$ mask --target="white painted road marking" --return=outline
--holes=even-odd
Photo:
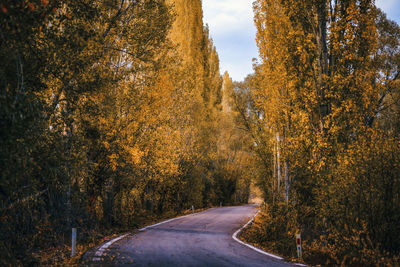
[[[92,258],[93,261],[100,261],[106,249],[111,246],[114,242],[116,242],[121,239],[128,235],[130,233],[117,237],[102,245],[95,253],[95,257]],[[196,214],[203,212],[205,211],[200,211],[202,212],[194,213],[190,214],[174,218],[158,223],[141,228],[139,231],[143,231],[150,228],[163,224],[173,221]],[[209,208],[211,209],[204,210],[207,211],[214,208]]]
[[[240,240],[237,236],[240,232],[242,230],[249,225],[253,221],[255,217],[259,212],[259,210],[253,217],[252,219],[248,221],[245,225],[236,231],[232,236],[233,239],[241,244],[246,246],[260,253],[268,256],[279,260],[283,260],[283,258],[273,254],[269,253],[266,252],[262,250],[244,242]]]
[[[246,224],[235,232],[232,236],[233,239],[241,244],[246,246],[260,253],[268,256],[279,260],[283,260],[283,258],[279,256],[269,253],[263,250],[251,245],[244,242],[237,237],[238,234],[251,223],[252,223],[254,219],[258,214],[261,211],[258,211]],[[307,265],[299,263],[294,263],[294,265],[299,266],[304,266],[306,267]]]
[[[283,261],[283,258],[279,256],[266,252],[263,250],[251,245],[244,242],[237,237],[238,234],[246,227],[251,223],[253,222],[254,218],[258,215],[259,211],[246,223],[246,224],[235,232],[232,236],[233,239],[237,242],[257,252],[272,258]],[[114,243],[129,235],[129,233],[115,238],[102,245],[95,253],[96,254],[92,257],[92,261],[100,261],[105,252],[106,248],[107,249]],[[190,216],[193,216],[194,214],[189,214],[187,215],[186,215],[174,218],[161,222],[141,228],[139,231],[144,231],[151,228],[170,222]],[[307,265],[296,263],[291,263],[298,266],[305,266]],[[196,214],[198,214],[204,212],[209,211],[210,209],[195,213]]]
[[[105,250],[109,247],[115,242],[127,236],[129,234],[124,234],[124,235],[117,237],[109,241],[101,246],[95,254],[96,257],[93,258],[94,261],[100,261],[101,258],[99,257],[102,257]]]
[[[207,209],[203,211],[199,212],[186,215],[174,218],[151,225],[144,227],[140,229],[139,230],[139,231],[143,231],[147,229],[152,228],[159,225],[167,223],[173,221],[190,216],[191,216],[207,211],[214,209],[215,208],[211,208]]]
[[[159,225],[164,224],[169,222],[174,221],[178,219],[180,219],[191,215],[193,214],[188,214],[190,215],[186,215],[174,218],[158,223],[144,227],[140,229],[139,230],[139,231],[143,231],[147,229],[152,228]]]

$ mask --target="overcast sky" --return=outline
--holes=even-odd
[[[208,24],[210,28],[210,33],[219,54],[221,73],[228,71],[230,75],[234,80],[239,81],[243,80],[248,74],[252,73],[252,58],[258,57],[258,53],[255,41],[255,34],[256,30],[253,21],[252,0],[203,0],[204,23]],[[396,21],[400,24],[400,0],[376,0],[376,5],[386,12],[389,18]]]

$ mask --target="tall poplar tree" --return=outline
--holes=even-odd
[[[295,225],[306,232],[321,231],[333,236],[336,246],[330,257],[346,264],[361,264],[369,261],[367,254],[354,251],[351,239],[360,231],[370,238],[379,244],[379,248],[368,245],[364,246],[378,254],[387,251],[397,253],[395,241],[387,237],[397,231],[393,228],[397,216],[392,207],[398,206],[397,195],[387,188],[398,188],[397,167],[386,148],[390,147],[394,158],[398,157],[398,140],[378,125],[386,120],[381,119],[386,101],[391,102],[388,97],[394,89],[398,79],[396,68],[396,57],[388,58],[387,50],[396,51],[396,31],[393,25],[383,19],[372,1],[301,1],[259,0],[254,3],[255,22],[257,29],[257,42],[261,59],[260,70],[256,75],[261,82],[252,87],[253,98],[271,141],[267,149],[275,155],[272,173],[276,175],[278,195],[281,200],[284,191],[278,188],[283,179],[286,186],[285,194],[288,205],[295,208]],[[378,222],[388,225],[383,231],[378,229]],[[385,163],[380,165],[376,159],[381,154]],[[394,204],[380,212],[387,201]],[[378,174],[375,169],[390,172]],[[354,259],[348,259],[344,255],[353,255]],[[368,142],[375,144],[375,148],[369,147]]]

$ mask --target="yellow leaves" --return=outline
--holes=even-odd
[[[103,142],[104,147],[108,150],[110,149],[110,144],[106,141]]]
[[[116,170],[118,166],[118,163],[119,155],[115,154],[112,154],[109,156],[108,157],[110,164],[111,167],[113,171],[117,171]]]
[[[163,157],[161,157],[156,160],[156,164],[159,169],[163,175],[167,176],[171,176],[178,173],[178,165],[174,158],[170,158],[165,156]]]
[[[296,178],[296,194],[300,195],[304,194],[304,188],[312,190],[318,187],[318,192],[313,192],[312,201],[304,200],[305,204],[320,205],[315,213],[328,214],[342,226],[335,234],[352,231],[352,225],[345,225],[354,221],[358,225],[363,217],[370,219],[370,209],[375,208],[380,215],[379,207],[384,207],[388,199],[383,197],[383,188],[392,188],[387,184],[398,180],[398,140],[389,140],[396,126],[392,125],[391,130],[384,133],[379,131],[377,125],[370,125],[370,120],[382,121],[378,100],[387,85],[382,77],[384,73],[376,66],[373,57],[376,47],[376,32],[373,1],[348,1],[345,5],[335,8],[335,20],[327,23],[325,47],[318,42],[323,42],[317,21],[302,21],[303,13],[316,12],[315,10],[302,10],[301,1],[290,1],[258,0],[255,4],[255,18],[257,29],[257,39],[262,65],[255,68],[257,82],[252,85],[253,100],[260,114],[258,130],[271,137],[264,151],[275,153],[278,142],[281,160],[289,160],[292,168],[291,176]],[[360,243],[359,233],[355,232],[351,239],[341,238],[345,244]],[[281,135],[281,141],[274,142],[274,134],[278,131]],[[382,105],[380,107],[399,106],[392,101],[389,105]],[[337,248],[335,257],[344,252]],[[310,0],[308,4],[318,9]],[[397,110],[388,115],[394,117]],[[314,13],[311,18],[321,15]],[[395,121],[392,117],[386,121]]]
[[[144,156],[144,152],[140,150],[137,146],[133,146],[135,147],[127,148],[126,149],[130,156],[131,160],[133,164],[138,165],[141,161],[142,157]]]

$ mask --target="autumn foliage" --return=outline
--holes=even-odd
[[[353,266],[399,265],[400,157],[400,28],[369,0],[328,1],[324,0],[258,0],[254,2],[254,15],[260,59],[254,63],[254,72],[242,82],[233,82],[228,73],[220,74],[218,55],[207,25],[203,25],[201,0],[84,0],[64,1],[42,0],[5,1],[0,2],[0,260],[1,266],[68,264],[71,227],[78,227],[78,242],[81,253],[89,244],[94,245],[105,234],[131,230],[160,218],[182,214],[193,206],[197,208],[244,203],[248,201],[252,186],[258,186],[263,191],[265,203],[253,225],[242,234],[248,241],[290,258],[296,258],[295,233],[302,233],[304,261],[314,264]]]
[[[238,98],[246,94],[251,111],[243,116],[243,121],[265,152],[257,154],[265,169],[259,183],[264,187],[267,206],[248,234],[249,239],[284,255],[295,256],[292,244],[296,232],[301,232],[304,242],[304,259],[309,262],[331,265],[356,266],[397,265],[400,246],[396,237],[400,234],[398,224],[400,203],[399,146],[398,108],[400,49],[399,26],[386,18],[384,14],[375,7],[374,1],[335,1],[259,0],[254,3],[255,22],[261,63],[255,64],[255,73],[238,86]],[[281,203],[287,206],[284,210]]]
[[[43,261],[43,253],[52,248],[69,248],[71,227],[78,227],[78,244],[90,243],[98,232],[108,233],[132,229],[160,218],[179,214],[193,206],[197,208],[246,202],[249,194],[249,173],[233,168],[238,162],[249,165],[252,161],[246,152],[248,138],[232,146],[224,137],[233,134],[237,143],[240,137],[233,133],[234,123],[230,121],[221,106],[223,99],[223,81],[219,71],[219,59],[207,28],[202,21],[201,1],[166,1],[162,0],[126,1],[88,1],[42,1],[2,1],[0,7],[0,265],[61,264],[60,255]]]

